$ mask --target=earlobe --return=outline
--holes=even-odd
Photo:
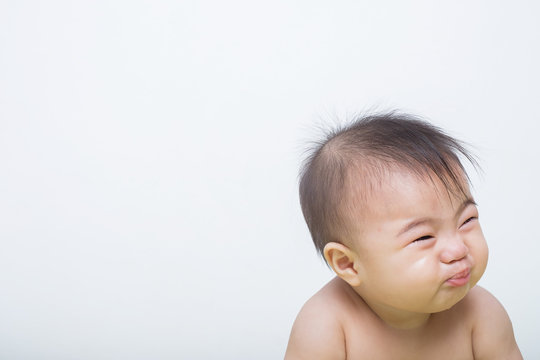
[[[343,244],[333,242],[325,244],[324,251],[324,256],[327,262],[332,268],[337,275],[352,286],[359,286],[361,282],[361,279],[358,271],[359,261],[356,253]]]

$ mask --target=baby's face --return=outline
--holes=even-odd
[[[441,182],[434,176],[435,186],[429,179],[423,180],[409,173],[396,171],[392,173],[377,192],[371,196],[367,204],[368,209],[359,211],[358,222],[358,231],[353,231],[353,247],[359,255],[360,261],[359,275],[363,281],[356,289],[368,304],[408,311],[424,313],[433,313],[448,309],[462,299],[481,277],[487,265],[488,249],[478,219],[478,211],[471,197],[449,196]]]

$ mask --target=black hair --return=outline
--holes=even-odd
[[[476,168],[478,164],[474,157],[468,152],[463,143],[448,135],[439,128],[415,116],[394,111],[386,113],[358,116],[346,126],[328,131],[321,141],[315,143],[304,162],[300,175],[299,189],[301,208],[317,250],[322,256],[325,245],[329,242],[342,242],[347,233],[347,224],[345,211],[359,204],[350,204],[349,198],[351,187],[360,188],[360,193],[364,199],[377,182],[381,182],[386,171],[396,167],[405,169],[424,178],[433,179],[433,174],[440,180],[448,192],[454,194],[466,194],[469,179],[460,161],[460,156],[464,156]]]

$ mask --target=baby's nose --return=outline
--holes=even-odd
[[[468,248],[461,237],[456,236],[451,238],[448,238],[444,245],[444,247],[441,253],[441,261],[445,263],[451,263],[462,259],[467,256],[469,252]]]

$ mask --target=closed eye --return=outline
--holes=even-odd
[[[433,238],[433,236],[427,235],[420,237],[414,240],[413,242],[416,242],[428,240],[432,238]]]
[[[472,221],[476,220],[478,218],[476,217],[471,217],[467,219],[462,225],[462,226],[466,225],[466,224],[471,222]]]

